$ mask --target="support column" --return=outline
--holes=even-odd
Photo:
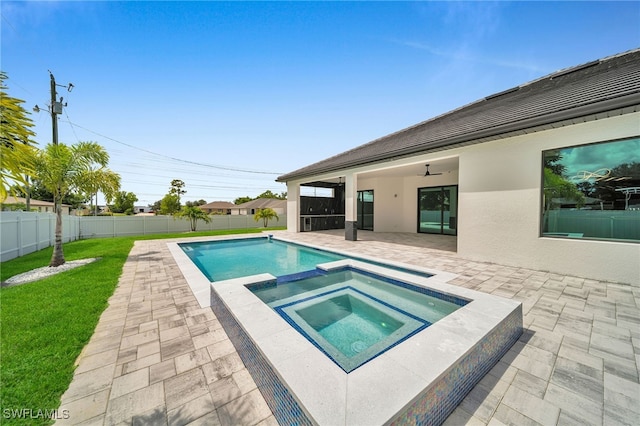
[[[295,232],[300,232],[300,184],[287,183],[287,231],[297,233]]]
[[[346,175],[345,192],[345,239],[351,241],[357,241],[357,175],[353,174]]]

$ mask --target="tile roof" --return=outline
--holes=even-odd
[[[607,112],[617,115],[637,111],[640,105],[640,48],[630,51],[562,70],[522,85],[484,98],[460,108],[375,140],[345,152],[278,177],[277,181],[282,182],[346,168],[404,157],[418,153],[440,150],[454,145],[484,142],[502,137],[544,129],[553,123],[572,122],[580,118],[590,117],[594,119]]]
[[[237,207],[236,205],[230,202],[224,201],[213,201],[215,202],[211,202],[204,205],[198,206],[202,209],[229,209]]]
[[[275,208],[286,208],[287,201],[278,199],[266,198],[259,198],[236,206],[233,208],[240,209],[252,209]]]

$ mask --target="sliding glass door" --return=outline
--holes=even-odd
[[[423,233],[427,233],[457,235],[457,200],[458,186],[443,186],[439,187],[418,188],[418,232]]]
[[[357,191],[357,225],[358,229],[367,230],[373,231],[373,190],[366,190],[362,191]]]

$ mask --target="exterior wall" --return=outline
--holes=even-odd
[[[540,237],[542,150],[635,136],[639,133],[640,113],[625,115],[466,147],[459,157],[459,207],[458,254],[465,258],[550,271],[590,278],[629,283],[640,283],[640,244],[631,243]]]
[[[359,185],[358,190],[374,190],[374,231],[379,232],[409,232],[402,229],[405,221],[398,221],[398,212],[404,211],[404,184],[403,179],[399,178],[380,179],[376,178],[370,179],[361,178],[358,183]]]
[[[458,225],[457,247],[459,256],[468,259],[542,270],[596,279],[627,283],[640,283],[640,244],[634,243],[540,237],[542,166],[542,151],[550,149],[637,136],[639,132],[640,113],[635,113],[474,145],[445,151],[431,155],[425,162],[434,161],[436,156],[458,156],[458,169],[445,174],[426,178],[419,176],[359,179],[358,190],[374,190],[374,232],[417,232],[417,189],[423,187],[459,184]]]
[[[458,178],[457,170],[451,170],[450,174],[436,175],[426,178],[422,176],[384,178],[358,179],[358,190],[374,190],[374,232],[394,232],[417,233],[417,200],[418,188],[448,185],[456,185]]]
[[[368,178],[367,173],[382,167],[370,164],[357,169],[316,176],[313,180],[332,178],[354,172],[359,173],[357,190],[374,190],[374,232],[417,232],[417,188],[458,184],[458,228],[457,245],[459,257],[468,259],[541,270],[601,280],[628,283],[640,283],[640,244],[634,243],[540,237],[542,169],[542,151],[551,149],[638,136],[640,132],[640,113],[632,113],[504,139],[472,145],[385,163],[385,168],[397,167],[421,161],[426,163],[454,157],[458,158],[458,167],[449,173],[426,178],[421,176]],[[289,199],[288,208],[291,213],[287,224],[289,232],[299,232],[298,219],[298,182],[288,182]]]
[[[291,213],[287,217],[287,231],[292,232],[300,232],[300,228],[299,224],[300,220],[300,186],[299,182],[287,183],[287,211]]]

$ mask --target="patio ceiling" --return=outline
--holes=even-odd
[[[413,177],[424,176],[426,169],[425,165],[430,164],[429,169],[431,173],[446,173],[458,170],[458,157],[445,158],[430,160],[422,159],[418,161],[414,160],[403,164],[389,167],[384,164],[380,164],[378,168],[358,173],[359,179],[382,178],[409,178]],[[303,184],[303,186],[328,187],[334,187],[341,183],[345,182],[346,171],[339,171],[335,177],[325,178]]]

